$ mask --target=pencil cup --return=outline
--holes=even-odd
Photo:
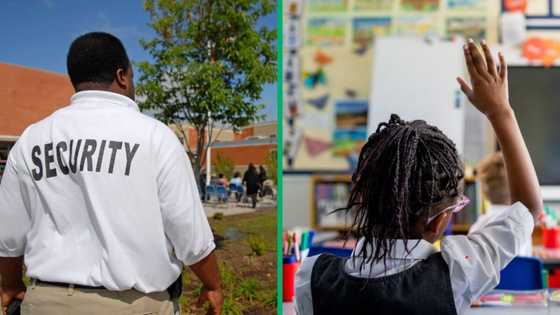
[[[295,292],[295,277],[298,266],[297,260],[295,256],[284,256],[283,259],[283,302],[291,302],[294,300]]]

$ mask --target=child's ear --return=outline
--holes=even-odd
[[[434,234],[435,235],[440,235],[445,229],[447,227],[449,215],[452,213],[448,211],[442,213],[435,218],[428,224],[427,228],[429,232]]]

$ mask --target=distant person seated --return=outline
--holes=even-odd
[[[242,186],[242,179],[240,173],[241,172],[235,172],[231,180],[230,179],[230,184],[233,184],[237,186]]]
[[[235,172],[231,180],[230,181],[230,192],[234,192],[235,194],[236,199],[239,203],[243,195],[243,188],[242,179],[240,173],[241,172]]]
[[[224,175],[225,174],[220,173],[218,176],[218,184],[223,186],[226,187],[229,185],[228,180]]]
[[[264,181],[262,187],[262,196],[266,196],[268,195],[273,196],[275,195],[274,182],[273,180],[269,179],[268,179]]]

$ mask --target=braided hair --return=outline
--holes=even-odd
[[[406,251],[410,253],[406,239],[421,238],[415,227],[422,220],[426,221],[432,206],[445,202],[453,202],[462,192],[463,167],[453,142],[436,127],[432,126],[421,120],[405,122],[397,114],[392,114],[389,121],[380,123],[375,133],[371,134],[368,140],[361,150],[357,167],[352,177],[352,186],[348,203],[344,210],[354,215],[352,230],[356,237],[365,239],[357,255],[363,257],[361,269],[366,263],[383,261],[386,265],[386,259],[390,255],[396,239],[403,239]]]

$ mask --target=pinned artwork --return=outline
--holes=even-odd
[[[470,11],[468,12],[477,11],[481,11],[485,9],[486,9],[487,3],[488,0],[447,0],[447,6],[448,10],[457,11]]]
[[[344,44],[346,32],[346,20],[339,18],[328,18],[321,17],[317,18],[310,18],[308,21],[306,39],[306,45],[323,47],[340,46]]]
[[[340,100],[335,103],[335,112],[336,128],[333,134],[333,153],[338,156],[347,156],[353,153],[358,152],[364,143],[367,137],[367,126],[369,102],[366,100],[355,100]]]
[[[311,105],[315,108],[319,110],[323,110],[325,107],[327,103],[329,98],[329,94],[325,94],[325,95],[315,98],[309,99],[308,98],[307,103]]]
[[[331,146],[332,145],[328,142],[320,139],[311,138],[311,137],[304,136],[304,142],[308,153],[311,157],[315,157],[319,155],[324,152],[328,151]]]
[[[402,0],[401,4],[401,8],[406,11],[422,11],[433,12],[439,9],[439,0]]]
[[[395,0],[355,0],[354,5],[354,10],[357,11],[391,11],[395,3]]]
[[[330,64],[333,60],[333,58],[323,51],[321,50],[317,50],[314,57],[314,61],[321,66],[324,66]]]
[[[397,18],[395,22],[395,35],[414,36],[421,36],[432,35],[437,33],[436,21],[433,16],[402,16]]]
[[[533,37],[528,39],[523,45],[523,56],[530,61],[534,61],[541,62],[544,66],[549,67],[553,65],[560,57],[560,41],[552,39],[545,39],[537,37]]]
[[[347,10],[349,0],[308,0],[308,7],[311,12],[343,12]]]
[[[313,89],[319,85],[326,85],[327,80],[324,72],[322,68],[319,68],[317,71],[309,73],[305,73],[304,76],[304,84],[307,89]]]
[[[355,18],[353,21],[353,43],[358,47],[367,47],[372,46],[375,38],[379,36],[386,36],[390,34],[391,26],[391,18],[385,17],[387,18]]]
[[[503,4],[504,8],[507,12],[526,12],[527,10],[528,4],[528,0],[504,0]]]
[[[348,98],[352,98],[352,99],[357,97],[357,93],[358,94],[356,90],[352,89],[347,89],[345,90],[345,94]]]
[[[369,47],[366,45],[362,46],[361,46],[355,49],[354,52],[355,54],[360,56],[365,54],[367,51]]]
[[[486,38],[486,18],[482,17],[453,17],[447,19],[446,23],[447,35],[451,37],[455,35],[459,35],[466,39],[471,38],[479,41]]]

